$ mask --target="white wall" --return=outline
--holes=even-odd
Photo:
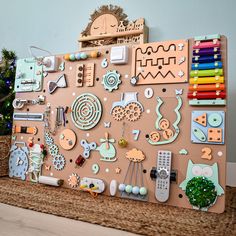
[[[141,17],[145,18],[150,30],[150,41],[157,41],[175,39],[188,38],[199,35],[218,33],[226,35],[229,40],[229,84],[228,88],[229,98],[229,127],[228,136],[229,156],[228,161],[232,162],[236,162],[236,127],[235,123],[236,119],[235,99],[236,95],[236,28],[236,1],[234,0],[167,0],[114,0],[110,1],[104,0],[94,0],[92,1],[80,0],[0,0],[0,48],[5,47],[16,51],[19,57],[28,57],[28,45],[35,45],[47,49],[55,54],[77,51],[77,39],[80,32],[84,29],[93,10],[101,5],[109,3],[119,5],[124,9],[130,20]]]

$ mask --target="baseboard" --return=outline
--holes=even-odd
[[[236,187],[236,163],[232,162],[227,162],[227,170],[226,174],[227,172],[226,185],[229,186]]]

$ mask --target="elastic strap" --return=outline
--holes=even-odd
[[[51,57],[52,53],[44,49],[34,46],[29,46],[29,51],[30,55],[36,59],[38,59],[38,57],[33,53],[32,49],[34,49],[48,53]]]

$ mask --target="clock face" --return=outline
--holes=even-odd
[[[18,148],[12,152],[9,159],[9,177],[17,177],[22,179],[23,180],[27,179],[26,178],[26,173],[28,169],[28,159],[27,154],[20,148]]]

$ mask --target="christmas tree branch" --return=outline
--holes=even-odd
[[[6,96],[0,99],[0,103],[6,100],[7,99],[9,99],[13,94],[14,96],[14,92],[9,93],[7,96]]]

